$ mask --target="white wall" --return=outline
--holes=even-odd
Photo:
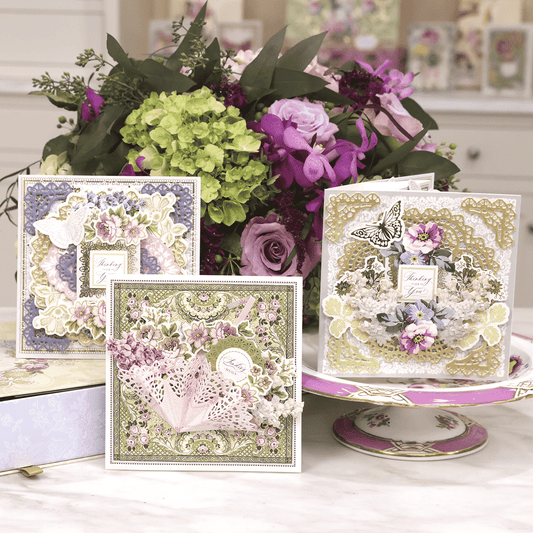
[[[88,76],[84,68],[76,70],[75,63],[77,55],[87,48],[93,48],[99,53],[106,50],[106,34],[110,33],[120,40],[120,0],[16,0],[0,0],[0,18],[2,25],[0,42],[0,178],[40,159],[45,142],[60,133],[56,127],[58,117],[66,113],[51,105],[45,97],[27,95],[33,89],[31,81],[48,71],[54,79],[59,79],[63,72]],[[0,223],[0,306],[16,306],[16,285],[14,279],[16,268],[15,242],[17,234],[16,228],[10,224],[6,217],[1,216]],[[0,182],[0,203],[5,196],[6,184]],[[32,172],[38,173],[38,165]]]

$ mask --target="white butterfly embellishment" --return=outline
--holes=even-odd
[[[357,239],[367,241],[375,247],[380,248],[389,248],[392,243],[402,237],[405,227],[401,218],[403,213],[403,209],[401,201],[399,200],[383,213],[377,221],[366,225],[353,231],[351,235]]]
[[[34,228],[40,232],[49,236],[53,244],[62,249],[66,249],[70,244],[79,245],[83,239],[84,235],[84,224],[90,207],[84,206],[72,211],[66,220],[61,220],[50,218],[37,221],[33,223]]]

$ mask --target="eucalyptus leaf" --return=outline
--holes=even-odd
[[[126,114],[124,109],[120,106],[108,106],[102,114],[89,124],[80,135],[71,162],[75,174],[82,174],[94,166],[90,163],[97,157],[105,154],[121,140],[121,136],[117,133],[120,127],[116,127],[116,123],[122,124]]]
[[[205,51],[205,56],[207,60],[206,64],[196,68],[192,76],[196,84],[200,86],[207,85],[207,81],[212,77],[215,71],[215,68],[220,67],[220,46],[218,40],[215,38]],[[220,74],[218,74],[218,78],[220,78]]]
[[[278,58],[282,48],[285,36],[286,28],[284,28],[269,39],[269,40],[254,60],[246,66],[241,76],[240,82],[243,87],[259,87],[265,89],[270,89]]]
[[[401,100],[401,103],[411,116],[415,118],[421,122],[424,127],[430,130],[437,130],[438,126],[434,119],[426,112],[422,108],[416,101],[410,98],[405,98]]]
[[[322,33],[306,38],[295,45],[284,54],[278,61],[278,67],[301,71],[304,71],[305,69],[317,55],[319,51],[327,32]]]
[[[306,73],[277,67],[274,71],[272,82],[272,88],[275,89],[275,94],[278,99],[292,98],[305,95],[316,92],[327,85],[326,81],[317,77]]]
[[[401,161],[401,169],[402,175],[411,175],[430,172],[435,172],[435,181],[448,178],[460,172],[459,167],[449,160],[432,152],[424,151],[414,151]]]
[[[137,75],[137,70],[131,60],[118,42],[111,34],[107,34],[107,50],[109,54],[117,63],[128,75],[133,76]]]
[[[61,135],[48,141],[44,146],[42,156],[43,160],[47,158],[48,156],[53,154],[58,155],[64,152],[67,152],[71,145],[70,140],[71,139],[70,135]]]
[[[427,132],[427,128],[425,128],[415,136],[412,141],[408,141],[404,144],[385,157],[365,173],[367,175],[378,175],[383,171],[397,164],[409,155],[416,146],[423,138]],[[426,167],[424,172],[428,172],[428,167]],[[422,173],[420,172],[413,172],[413,174]],[[403,175],[410,175],[407,173],[403,173]]]
[[[28,94],[33,95],[41,95],[46,97],[54,106],[71,111],[77,111],[79,104],[78,99],[74,95],[60,91],[59,90],[57,94],[45,91],[33,91]]]
[[[195,18],[186,34],[185,34],[176,50],[168,59],[166,64],[168,68],[174,71],[179,71],[183,65],[182,57],[190,56],[192,51],[193,45],[196,40],[201,38],[203,24],[205,20],[207,5],[207,1],[202,7]]]
[[[190,78],[178,72],[171,70],[164,65],[151,59],[146,59],[141,65],[138,72],[147,78],[144,84],[148,91],[163,92],[171,92],[184,93],[196,84]]]

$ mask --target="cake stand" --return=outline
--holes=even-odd
[[[394,379],[362,378],[348,379],[319,373],[316,369],[318,339],[316,334],[305,333],[303,340],[304,361],[303,366],[303,390],[313,394],[355,402],[377,404],[373,407],[363,406],[337,419],[333,425],[333,434],[339,442],[359,452],[382,457],[409,460],[429,460],[454,458],[477,452],[486,446],[488,438],[487,430],[479,424],[454,410],[461,407],[497,404],[521,400],[533,396],[533,340],[513,333],[511,345],[511,359],[514,364],[508,380],[495,382],[487,381],[482,382],[465,379]]]

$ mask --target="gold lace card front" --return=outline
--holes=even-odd
[[[321,295],[320,342],[318,369],[323,373],[349,376],[446,378],[451,377],[475,380],[498,380],[507,378],[518,237],[520,197],[428,191],[373,191],[347,186],[325,191]]]
[[[152,177],[148,183],[144,178],[129,176],[19,176],[19,236],[17,357],[56,359],[103,359],[106,321],[106,279],[108,275],[146,274],[191,275],[199,272],[200,177]],[[140,309],[130,309],[133,315],[140,314]]]

